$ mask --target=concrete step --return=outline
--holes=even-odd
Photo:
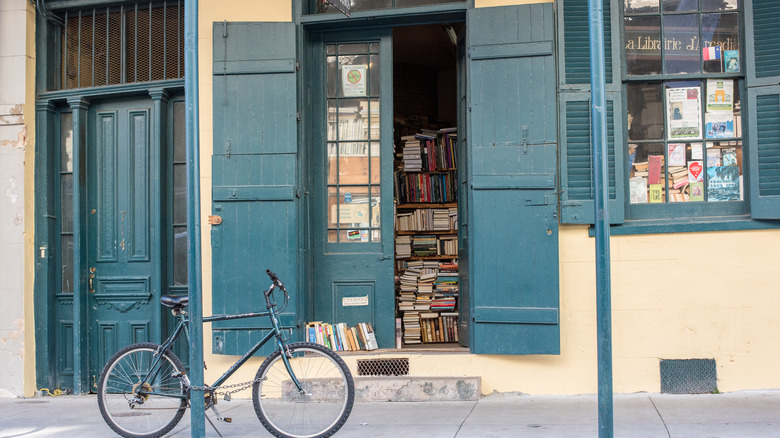
[[[411,402],[434,401],[473,401],[478,400],[481,394],[481,377],[415,376],[355,376],[355,385],[356,401],[389,401],[396,402],[407,401]]]

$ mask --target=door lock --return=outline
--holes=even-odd
[[[93,286],[93,280],[95,276],[94,272],[95,274],[96,269],[95,267],[91,267],[90,269],[89,280],[88,279],[89,287],[89,291],[90,293],[94,293],[95,292]]]

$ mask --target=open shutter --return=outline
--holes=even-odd
[[[561,223],[595,223],[594,208],[594,199],[590,102],[590,64],[588,6],[587,2],[570,0],[564,0],[559,7],[559,41],[562,45],[559,51],[559,79],[560,91],[559,106],[560,122],[559,126],[560,192]],[[624,150],[626,146],[623,140],[623,112],[620,94],[619,67],[613,60],[620,60],[620,52],[612,49],[621,46],[612,31],[619,23],[610,12],[610,2],[605,1],[604,13],[605,69],[606,76],[608,172],[610,224],[623,223],[625,218]]]
[[[264,271],[270,269],[278,274],[291,293],[291,301],[281,319],[282,326],[295,327],[298,323],[295,312],[301,295],[297,286],[298,215],[296,198],[297,138],[295,28],[293,23],[214,23],[213,52],[213,107],[214,121],[212,214],[222,217],[221,225],[212,225],[213,313],[241,313],[266,310],[262,292],[271,283]],[[266,317],[217,322],[213,325],[213,352],[219,354],[243,354],[260,338],[254,330],[269,328]]]
[[[745,3],[745,21],[746,25],[748,106],[749,143],[746,151],[748,155],[751,216],[755,219],[780,219],[780,63],[776,62],[780,54],[780,34],[776,29],[780,14],[780,3],[775,0],[755,0]]]
[[[469,175],[469,246],[472,352],[488,354],[560,354],[557,199],[555,195],[556,169],[556,96],[554,42],[554,15],[552,3],[473,9],[468,11],[468,94],[469,110],[467,135]]]

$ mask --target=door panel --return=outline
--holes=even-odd
[[[391,66],[391,38],[388,31],[361,36],[361,40],[342,40],[339,35],[323,35],[313,45],[313,63],[320,66],[316,74],[327,84],[324,90],[313,90],[314,104],[323,110],[316,114],[315,133],[312,145],[311,186],[312,224],[313,319],[331,323],[344,322],[351,326],[361,322],[372,322],[381,349],[394,346],[393,214],[392,159],[392,77],[382,66]]]
[[[151,99],[138,99],[130,101],[96,104],[90,108],[90,126],[94,127],[88,140],[87,177],[88,227],[87,231],[89,313],[90,385],[92,389],[103,366],[113,353],[125,345],[152,339],[151,333],[159,324],[159,310],[156,305],[160,292],[153,288],[155,268],[152,261],[152,243],[160,239],[160,230],[150,225],[156,223],[159,212],[151,201],[153,190],[160,190],[159,178],[152,179],[153,169],[159,168],[159,154],[152,154],[151,121]]]

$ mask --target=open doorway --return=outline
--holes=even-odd
[[[428,348],[457,347],[461,342],[458,327],[460,305],[458,251],[459,208],[458,147],[458,36],[465,29],[462,23],[397,27],[393,31],[393,99],[395,235],[396,348]]]

